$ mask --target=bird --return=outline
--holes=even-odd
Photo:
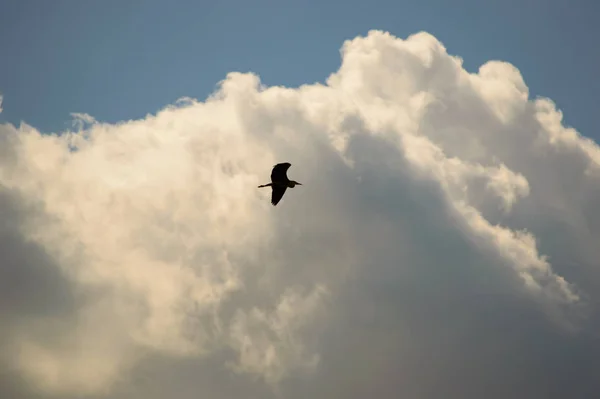
[[[296,181],[288,179],[286,173],[291,165],[289,162],[285,162],[274,165],[271,173],[271,183],[266,184],[257,186],[258,188],[267,187],[272,187],[271,205],[276,206],[282,198],[287,188],[293,188],[297,185],[303,185]]]

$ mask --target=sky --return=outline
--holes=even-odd
[[[595,116],[598,60],[593,51],[595,5],[590,2],[515,1],[483,6],[478,2],[279,3],[271,2],[203,4],[199,2],[22,2],[1,4],[0,129],[0,397],[133,399],[174,398],[351,398],[589,398],[597,392],[600,367],[599,318],[600,157]],[[290,161],[289,177],[304,184],[290,189],[275,208],[266,187],[272,165]]]
[[[577,0],[567,3],[557,0],[514,0],[487,2],[472,0],[344,1],[228,1],[212,2],[181,0],[174,3],[154,0],[121,1],[109,0],[95,2],[25,0],[0,2],[0,44],[5,62],[0,63],[0,91],[4,96],[2,119],[17,124],[23,121],[45,132],[60,131],[70,127],[72,112],[86,112],[99,120],[114,122],[144,117],[183,96],[204,99],[230,71],[255,72],[268,85],[298,86],[322,81],[340,65],[339,49],[343,41],[379,28],[403,38],[422,30],[433,34],[446,45],[451,53],[463,57],[467,70],[475,72],[480,65],[492,59],[511,62],[519,68],[533,94],[552,98],[565,114],[566,123],[575,127],[586,136],[600,137],[595,115],[598,107],[600,56],[597,51],[599,5],[590,0]]]

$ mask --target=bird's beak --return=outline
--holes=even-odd
[[[297,183],[298,185],[302,185],[302,183]]]

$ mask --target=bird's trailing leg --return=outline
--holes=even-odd
[[[269,184],[259,185],[258,188],[266,187],[269,187],[273,185],[272,183],[267,183]]]

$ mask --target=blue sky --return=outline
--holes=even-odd
[[[344,40],[365,34],[371,29],[381,29],[403,38],[420,30],[431,32],[446,45],[449,53],[463,57],[467,69],[473,71],[483,62],[494,58],[509,61],[520,69],[532,94],[550,97],[564,113],[566,123],[578,129],[582,134],[598,139],[600,135],[595,116],[598,106],[600,54],[595,50],[600,32],[597,22],[599,6],[590,0],[535,0],[482,2],[473,0],[337,1],[225,1],[215,2],[193,1],[42,1],[3,1],[0,7],[0,45],[4,62],[0,63],[0,92],[4,97],[2,120],[17,124],[22,120],[44,131],[60,131],[68,126],[71,112],[88,113],[100,120],[111,122],[143,117],[186,95],[203,100],[230,71],[251,71],[259,74],[264,84],[294,86],[323,80],[340,66],[339,50]]]

